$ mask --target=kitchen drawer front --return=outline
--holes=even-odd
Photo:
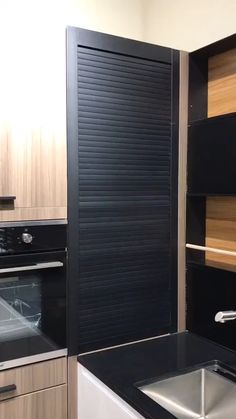
[[[37,363],[21,367],[11,369],[0,372],[0,401],[9,398],[33,392],[55,386],[67,383],[67,361],[66,357],[56,359]],[[5,386],[11,386],[13,385],[17,386],[15,390],[10,387],[10,391],[2,392]],[[2,419],[1,414],[0,417]]]
[[[53,388],[18,397],[13,398],[9,400],[2,401],[0,404],[0,418],[3,419],[67,419],[67,385],[62,385]]]

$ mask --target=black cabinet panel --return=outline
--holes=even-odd
[[[190,263],[187,270],[187,329],[194,333],[212,340],[215,342],[232,349],[236,350],[235,335],[235,322],[228,322],[223,324],[214,322],[215,314],[219,311],[235,310],[236,284],[235,273],[212,267],[192,265]]]
[[[236,171],[235,159],[236,151],[236,114],[230,114],[226,116],[210,118],[205,120],[194,123],[189,127],[188,158],[188,193],[199,194],[219,195],[236,194],[236,183],[235,185]]]
[[[89,44],[80,45],[80,29],[75,34],[73,57],[68,64],[68,96],[70,100],[68,105],[69,197],[69,261],[70,283],[69,296],[71,326],[69,339],[71,352],[86,351],[168,332],[176,329],[176,314],[172,308],[172,300],[176,285],[176,267],[173,261],[173,247],[176,254],[176,236],[172,230],[172,221],[177,216],[172,179],[177,175],[173,160],[179,156],[173,154],[173,142],[178,140],[173,136],[172,113],[173,68],[172,63],[139,57],[130,49],[129,55],[106,50],[102,42],[99,48]],[[77,108],[72,121],[70,110],[72,101]],[[119,38],[107,36],[116,46],[117,51]],[[71,78],[70,68],[73,64],[76,70]],[[69,36],[69,43],[74,42]]]

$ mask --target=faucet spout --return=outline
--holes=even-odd
[[[236,311],[230,310],[232,311],[219,311],[215,316],[215,322],[217,322],[224,323],[228,321],[235,320],[236,318]]]

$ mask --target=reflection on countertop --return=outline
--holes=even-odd
[[[187,332],[183,332],[123,346],[118,348],[101,351],[91,354],[78,356],[78,361],[113,391],[129,404],[146,419],[174,419],[173,415],[164,409],[137,388],[137,383],[147,380],[152,380],[168,374],[174,374],[191,367],[207,362],[218,360],[232,368],[236,368],[236,352],[229,350],[193,334]]]

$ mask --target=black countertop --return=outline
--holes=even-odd
[[[91,354],[78,356],[78,361],[106,385],[130,405],[145,418],[150,419],[172,419],[175,417],[135,387],[135,383],[159,377],[166,374],[178,372],[187,368],[210,361],[218,360],[236,369],[236,352],[228,350],[209,341],[187,332],[184,332],[137,343],[103,351]]]

